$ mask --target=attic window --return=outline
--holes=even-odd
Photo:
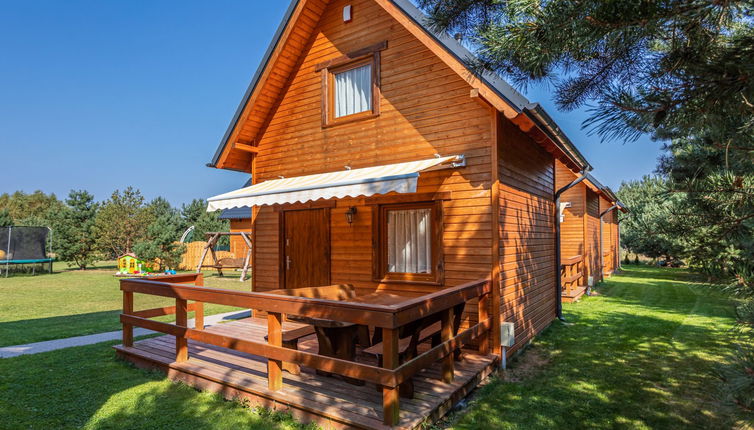
[[[363,64],[360,62],[345,70],[338,71],[332,73],[333,85],[332,91],[333,107],[333,118],[336,119],[358,114],[363,112],[372,111],[373,106],[373,67],[372,60]]]
[[[379,116],[380,88],[380,51],[387,47],[387,41],[371,46],[319,64],[315,67],[315,71],[322,72],[322,123],[323,127]]]

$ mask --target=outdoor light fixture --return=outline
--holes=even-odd
[[[350,207],[346,213],[345,212],[346,220],[349,225],[353,223],[354,217],[357,212],[357,211],[356,207]]]

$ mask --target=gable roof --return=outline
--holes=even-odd
[[[463,76],[479,94],[481,98],[498,110],[537,142],[555,155],[574,171],[587,171],[593,169],[586,159],[539,104],[532,103],[497,74],[487,71],[477,74],[468,67],[475,56],[459,42],[445,32],[435,31],[429,26],[425,14],[408,0],[374,0],[455,71]],[[282,20],[229,125],[211,162],[206,166],[250,172],[250,163],[223,163],[236,144],[242,123],[251,116],[250,112],[254,107],[254,98],[266,83],[264,77],[291,38],[296,37],[291,30],[295,25],[305,25],[315,17],[317,21],[327,6],[326,2],[307,0],[292,0]],[[299,19],[306,8],[307,21]],[[316,25],[308,23],[308,31],[313,31]],[[238,143],[254,145],[254,141]],[[277,96],[282,92],[282,85]],[[252,154],[247,154],[249,161]],[[298,45],[303,45],[299,39]]]

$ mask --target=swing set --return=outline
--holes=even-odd
[[[251,259],[252,243],[249,236],[250,232],[206,232],[207,242],[202,252],[197,268],[197,273],[201,273],[202,268],[213,268],[217,270],[219,275],[223,276],[222,269],[241,269],[240,281],[245,281],[248,272]],[[247,251],[244,258],[222,258],[218,260],[215,252],[215,248],[220,238],[225,236],[240,236],[247,247]],[[214,264],[205,266],[204,262],[208,253],[211,253]]]

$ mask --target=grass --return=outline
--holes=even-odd
[[[568,325],[556,322],[517,358],[503,377],[494,378],[474,395],[469,407],[447,423],[457,429],[619,428],[634,429],[701,428],[705,429],[748,428],[754,417],[719,401],[715,367],[727,359],[734,333],[733,309],[729,300],[685,270],[630,266],[597,289],[598,295],[564,306]],[[0,427],[11,429],[82,428],[86,429],[225,428],[283,429],[300,427],[290,417],[248,408],[167,380],[160,374],[143,371],[115,358],[110,342],[0,360]],[[79,298],[71,303],[85,302],[96,309],[102,289],[118,288],[104,285],[95,274],[72,273],[79,282],[68,288]],[[38,290],[57,291],[64,288],[54,283],[33,286],[34,302],[47,311],[58,309],[39,297]],[[102,308],[114,305],[116,314],[120,298],[118,293],[111,299],[103,300]],[[64,293],[46,294],[50,301],[63,300]],[[91,286],[81,286],[85,276],[94,276]],[[26,324],[36,325],[38,318],[27,318]],[[237,281],[212,281],[234,285]],[[59,274],[50,278],[67,279]]]
[[[137,369],[116,358],[110,346],[118,342],[111,342],[7,359],[0,359],[0,428],[7,429],[207,429],[247,428],[265,430],[299,429],[306,427],[297,423],[288,415],[272,413],[260,408],[250,409],[237,402],[228,402],[213,394],[199,392],[184,385],[170,382],[161,374]]]
[[[619,428],[648,429],[698,428],[702,429],[743,428],[754,421],[754,416],[720,402],[718,394],[719,383],[714,372],[717,365],[726,361],[734,335],[734,317],[731,303],[712,286],[707,286],[692,274],[680,269],[661,269],[644,266],[627,266],[624,274],[611,278],[597,289],[598,295],[564,306],[568,324],[555,323],[544,333],[515,362],[504,378],[498,377],[480,390],[468,409],[451,423],[455,429]]]
[[[122,308],[122,294],[119,289],[118,279],[112,275],[116,271],[114,262],[98,264],[92,271],[69,270],[65,264],[55,262],[54,273],[34,276],[22,275],[12,275],[7,278],[0,278],[0,347],[119,330],[120,326],[118,315]],[[249,290],[249,282],[241,283],[234,271],[232,276],[221,278],[205,272],[205,285],[209,287],[230,289]],[[174,305],[168,298],[135,294],[135,309]],[[231,311],[237,308],[211,304],[205,304],[205,311],[207,315]]]

